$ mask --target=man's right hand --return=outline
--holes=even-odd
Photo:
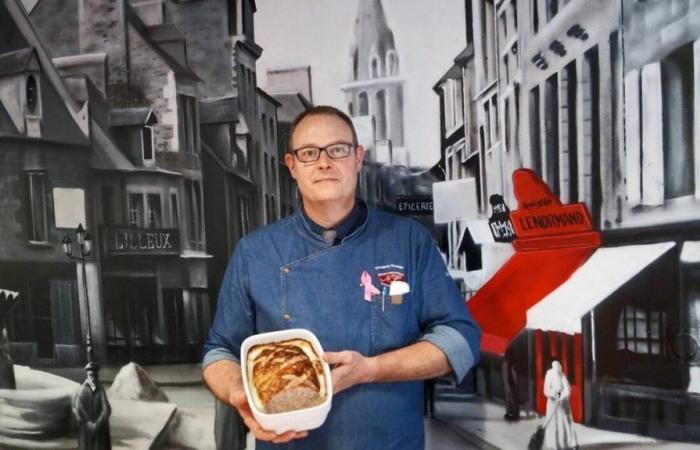
[[[221,401],[236,409],[246,425],[258,440],[269,441],[276,443],[284,443],[292,440],[306,437],[309,433],[305,431],[290,431],[280,434],[264,429],[255,419],[248,403],[243,384],[240,365],[230,360],[220,360],[206,366],[203,372],[203,380],[211,392]]]
[[[307,437],[308,431],[288,431],[281,434],[277,434],[271,431],[263,429],[259,423],[255,420],[246,396],[242,381],[240,377],[233,379],[230,390],[229,403],[238,410],[241,417],[246,425],[258,440],[266,441],[270,441],[274,443],[284,443],[292,440]]]

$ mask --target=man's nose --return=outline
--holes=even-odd
[[[328,155],[326,151],[322,151],[319,156],[319,158],[317,161],[317,165],[321,166],[322,167],[329,167],[331,158]]]

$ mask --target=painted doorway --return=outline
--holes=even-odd
[[[551,366],[551,362],[556,359],[561,363],[563,371],[569,382],[571,389],[570,403],[574,422],[583,422],[584,415],[583,392],[583,356],[582,336],[578,333],[573,336],[565,333],[553,332],[544,332],[538,329],[535,333],[535,356],[536,360],[535,369],[536,403],[536,411],[541,415],[546,414],[546,407],[547,401],[543,391],[545,373]]]

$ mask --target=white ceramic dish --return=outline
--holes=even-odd
[[[299,338],[309,341],[320,358],[323,354],[323,350],[319,341],[313,333],[305,329],[290,329],[253,335],[244,340],[241,346],[241,366],[243,382],[246,395],[253,414],[258,423],[265,429],[279,434],[290,430],[301,431],[314,429],[320,427],[324,422],[330,410],[332,401],[332,382],[329,365],[321,359],[327,388],[327,395],[325,400],[322,404],[309,408],[281,413],[269,414],[257,410],[253,401],[247,375],[247,356],[249,349],[255,345],[282,341]]]

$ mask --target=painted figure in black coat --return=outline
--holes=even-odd
[[[109,420],[111,410],[105,390],[99,383],[98,373],[99,365],[91,361],[85,368],[86,374],[86,379],[79,389],[74,401],[74,411],[79,427],[79,436],[78,441],[80,450],[100,450],[111,449],[111,442]]]
[[[506,411],[504,418],[508,421],[518,421],[520,418],[520,407],[518,395],[518,375],[514,363],[511,349],[508,349],[505,354],[502,365],[502,373],[504,385],[504,390],[506,407]]]
[[[15,379],[13,362],[7,347],[7,342],[8,342],[6,329],[3,327],[0,332],[0,389],[16,389],[16,379]]]

